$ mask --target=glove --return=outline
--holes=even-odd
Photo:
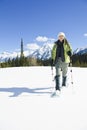
[[[69,51],[67,52],[68,56],[70,56],[71,59],[72,55],[71,51]]]

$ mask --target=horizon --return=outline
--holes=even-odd
[[[39,45],[43,45],[44,42],[53,41],[57,40],[57,36],[60,31],[64,32],[68,41],[70,42],[73,49],[74,50],[76,50],[78,48],[83,48],[87,46],[87,24],[86,26],[87,20],[86,14],[87,10],[87,1],[85,0],[61,0],[63,1],[55,0],[43,0],[45,1],[37,0],[38,1],[32,0],[0,0],[0,27],[0,47],[1,45],[0,53],[6,51],[13,51],[20,48],[21,37],[22,39],[23,37],[24,45],[28,46],[27,45],[27,44],[36,43]]]

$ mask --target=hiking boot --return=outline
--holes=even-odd
[[[67,76],[64,77],[64,75],[62,81],[62,86],[66,86],[66,84]]]
[[[55,76],[56,84],[55,88],[57,88],[55,89],[60,91],[60,76],[58,75],[59,76]]]

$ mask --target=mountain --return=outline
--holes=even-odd
[[[80,55],[87,53],[87,47],[83,48],[77,48],[74,52],[74,54],[82,54]]]
[[[34,52],[33,52],[31,56],[33,56],[40,59],[44,60],[45,59],[49,59],[51,56],[51,51],[53,46],[54,45],[49,43],[47,44],[43,44],[43,46],[42,46]]]
[[[18,56],[17,55],[19,56],[20,53],[18,52],[11,52],[13,53],[8,52],[4,52],[0,54],[0,62],[3,62],[9,59],[9,58],[12,59]]]
[[[45,43],[41,46],[36,44],[27,44],[27,47],[24,48],[24,54],[26,57],[30,57],[30,56],[38,58],[44,60],[45,59],[49,59],[51,56],[51,52],[53,45],[52,43]],[[4,52],[0,54],[0,62],[3,62],[9,59],[9,58],[12,59],[18,57],[16,56],[20,57],[20,50],[12,52]],[[83,48],[78,48],[72,53],[74,54],[78,54],[76,55],[80,54],[84,54],[87,53],[87,47]]]
[[[36,44],[28,44],[26,48],[24,50],[24,54],[26,57],[30,57],[30,56],[38,58],[44,60],[45,59],[49,59],[51,56],[51,51],[53,46],[54,45],[50,43],[46,43],[41,46]],[[18,57],[16,56],[20,57],[20,49],[19,51],[9,52],[4,52],[0,54],[0,62],[3,62],[9,59],[9,58],[12,59]]]

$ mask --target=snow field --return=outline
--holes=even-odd
[[[69,86],[66,88],[62,88],[60,97],[58,98],[51,98],[50,95],[54,88],[53,88],[55,84],[52,80],[51,69],[50,67],[20,67],[18,68],[10,68],[0,69],[0,130],[54,130],[83,130],[87,130],[87,96],[86,92],[87,88],[86,85],[87,69],[85,68],[73,68],[73,79],[74,83],[73,88],[70,84],[70,67],[68,76],[69,82],[68,80]],[[55,68],[54,70],[54,76],[55,74]]]

